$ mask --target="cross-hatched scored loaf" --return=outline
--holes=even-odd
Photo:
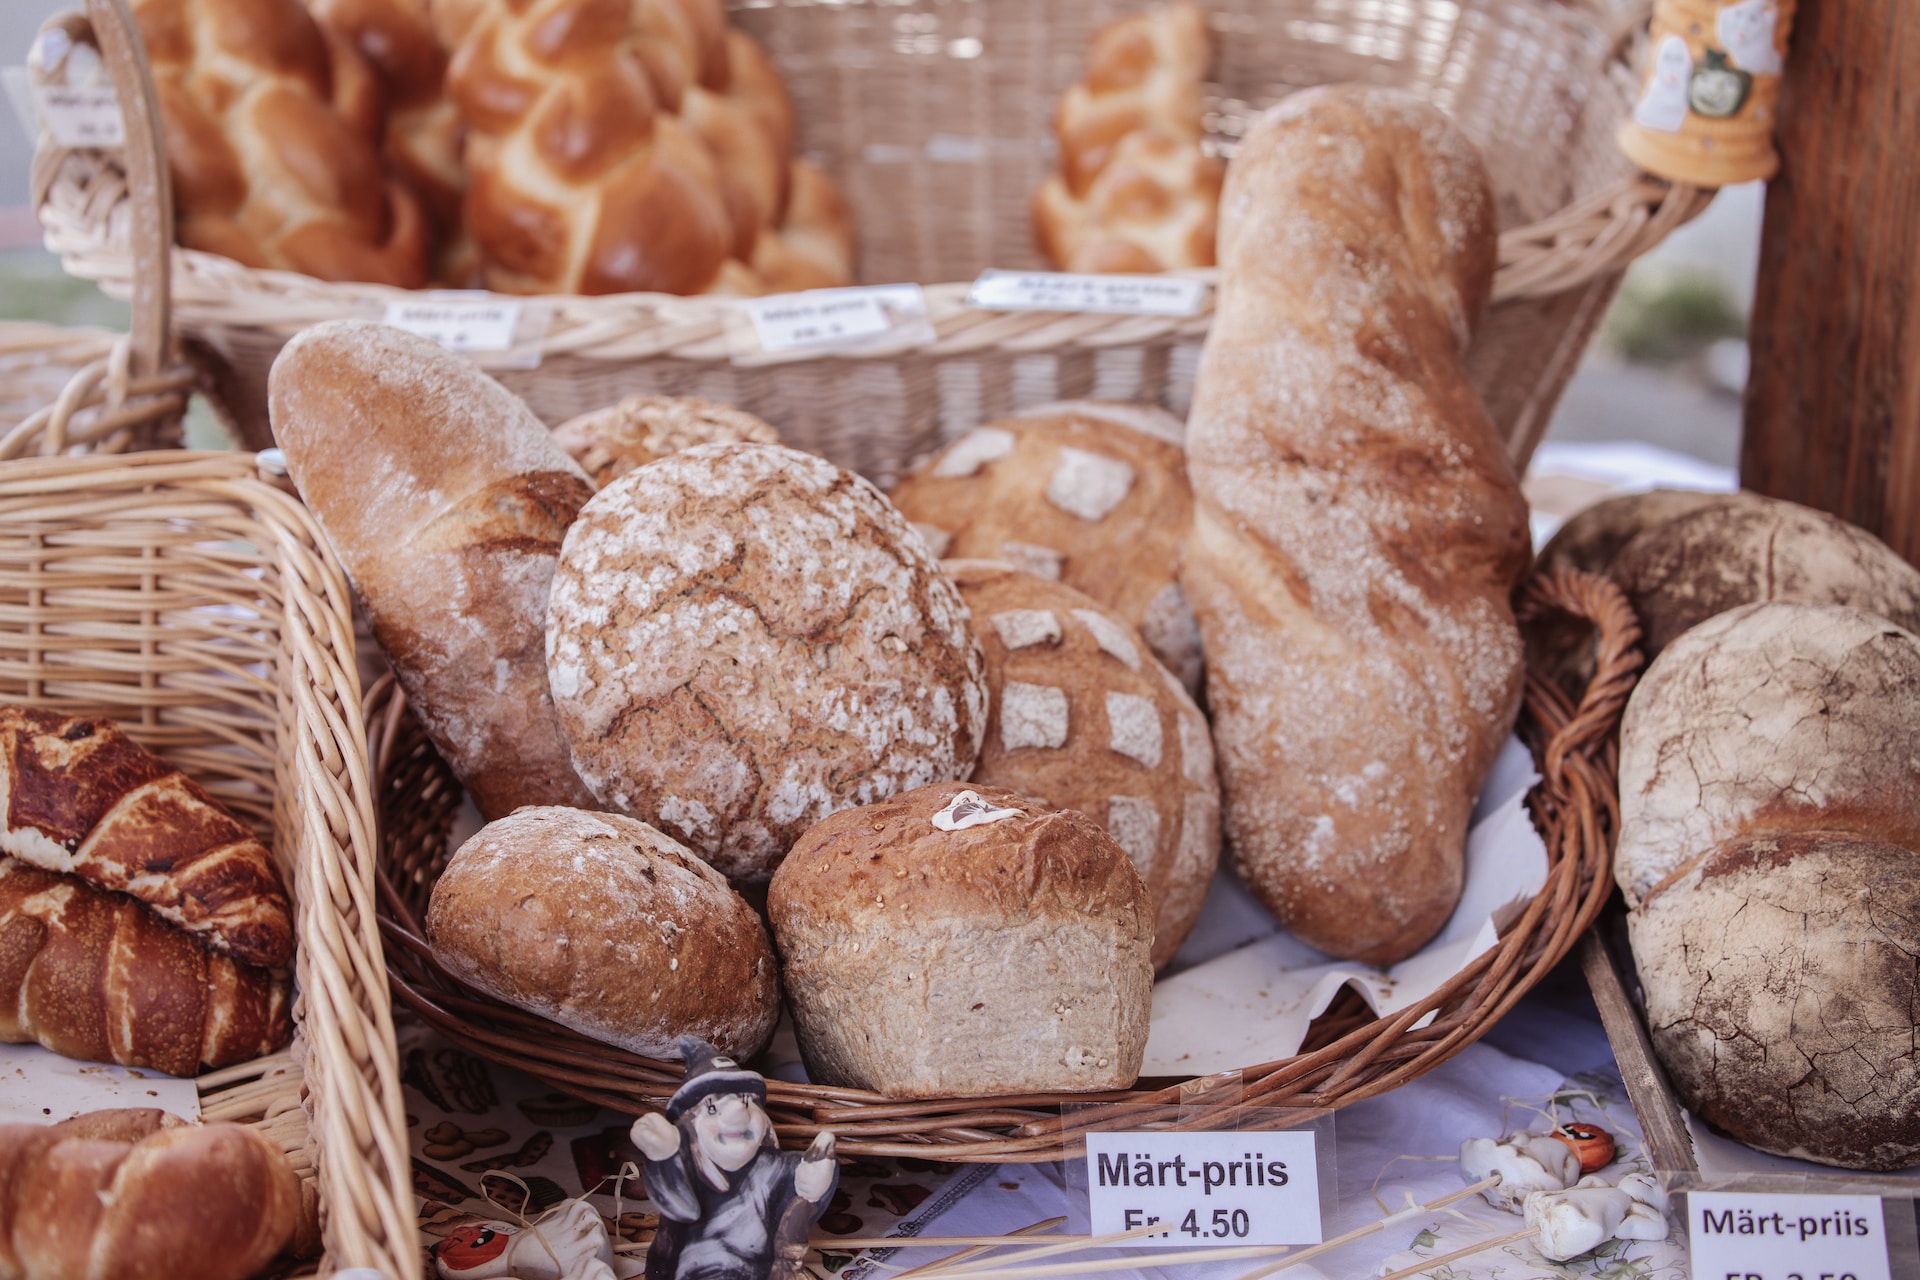
[[[286,1158],[269,1140],[246,1126],[228,1123],[190,1125],[153,1108],[93,1111],[53,1125],[0,1125],[0,1275],[15,1280],[131,1280],[190,1276],[198,1280],[248,1280],[315,1225],[308,1221],[300,1181]]]
[[[284,1047],[291,1037],[290,994],[286,979],[213,952],[136,901],[9,858],[0,858],[0,1041],[33,1042],[68,1057],[156,1069],[180,1076],[246,1061]]]
[[[547,687],[543,634],[548,591],[563,535],[592,491],[590,481],[523,402],[465,360],[420,337],[368,321],[331,321],[304,330],[283,348],[269,375],[269,406],[274,433],[286,453],[290,474],[343,563],[402,686],[437,748],[489,819],[528,803],[598,807],[576,774]]]
[[[987,717],[984,665],[959,593],[903,518],[870,483],[819,458],[778,446],[746,443],[698,446],[633,471],[593,496],[566,537],[548,611],[547,654],[552,690],[581,776],[605,805],[639,818],[685,842],[740,885],[764,884],[795,839],[830,813],[920,786],[965,776],[977,757]]]
[[[1051,812],[1009,791],[949,782],[837,814],[808,831],[771,882],[768,907],[803,1056],[813,1079],[907,1098],[1125,1089],[1135,1081],[1144,1052],[1151,1003],[1153,907],[1129,858],[1093,820],[1076,811]],[[967,790],[1008,816],[953,831],[936,827],[933,816]]]
[[[150,62],[165,131],[181,245],[228,256],[250,267],[292,270],[329,280],[367,281],[412,288],[425,284],[429,248],[426,221],[412,192],[385,174],[379,156],[382,117],[375,79],[350,42],[319,27],[298,0],[132,0]]]
[[[1198,707],[1122,619],[1073,589],[997,562],[950,560],[943,563],[970,607],[973,628],[986,657],[991,709],[985,741],[973,782],[1014,792],[1055,808],[1078,810],[1099,821],[1132,860],[1155,906],[1153,961],[1157,969],[1170,961],[1197,919],[1219,857],[1219,794],[1209,728]]]
[[[1002,560],[1045,578],[1057,579],[1115,610],[1140,632],[1157,657],[1197,696],[1202,670],[1200,638],[1191,610],[1175,576],[1179,551],[1191,523],[1192,501],[1182,449],[1184,429],[1179,419],[1156,406],[1066,402],[1038,407],[975,428],[902,477],[890,496],[942,557]]]
[[[250,830],[183,773],[135,743],[113,722],[0,704],[0,851],[43,869],[69,873],[99,887],[128,894],[204,944],[254,966],[286,966],[293,958],[294,936],[290,905],[268,852]]]
[[[1196,512],[1180,576],[1201,626],[1227,836],[1236,871],[1283,924],[1312,945],[1339,956],[1386,964],[1412,953],[1443,925],[1461,893],[1464,843],[1473,801],[1518,712],[1523,651],[1508,599],[1529,560],[1526,508],[1502,441],[1465,375],[1463,352],[1488,298],[1496,250],[1494,198],[1479,154],[1439,110],[1401,91],[1347,86],[1295,93],[1252,126],[1230,172],[1222,219],[1222,283],[1188,421],[1188,461]]]

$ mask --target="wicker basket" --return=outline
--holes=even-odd
[[[353,655],[350,598],[343,573],[300,503],[256,475],[253,455],[162,451],[118,457],[32,458],[0,464],[0,700],[115,718],[135,738],[186,770],[268,839],[294,896],[298,937],[295,1047],[287,1052],[200,1078],[206,1116],[254,1123],[281,1145],[320,1193],[328,1265],[377,1267],[392,1280],[416,1280],[420,1273],[393,1027],[374,916],[374,816]]]
[[[1552,682],[1529,672],[1521,727],[1545,779],[1530,797],[1531,812],[1550,853],[1547,884],[1491,951],[1479,957],[1428,998],[1388,1018],[1376,1017],[1349,991],[1312,1024],[1300,1054],[1197,1080],[1164,1081],[1123,1093],[897,1101],[867,1091],[769,1081],[770,1110],[783,1143],[803,1146],[823,1126],[835,1130],[843,1154],[917,1157],[959,1162],[1044,1161],[1074,1152],[1077,1133],[1103,1119],[1098,1107],[1060,1114],[1061,1105],[1110,1102],[1127,1105],[1130,1120],[1166,1119],[1177,1127],[1218,1127],[1223,1112],[1244,1106],[1334,1109],[1387,1091],[1430,1070],[1478,1038],[1562,957],[1598,914],[1611,888],[1610,856],[1617,819],[1614,778],[1614,729],[1640,667],[1638,624],[1619,589],[1599,577],[1567,571],[1528,583],[1520,600],[1523,620],[1557,610],[1594,624],[1599,657],[1596,677],[1576,708]],[[461,793],[422,732],[389,674],[369,689],[366,708],[381,816],[380,912],[390,980],[397,1000],[461,1047],[583,1098],[629,1115],[662,1106],[682,1079],[679,1065],[638,1057],[494,1000],[448,975],[431,959],[421,927],[433,883],[445,864],[447,833]],[[1139,1104],[1166,1109],[1140,1116]]]
[[[1711,194],[1645,177],[1618,155],[1611,138],[1638,90],[1629,62],[1651,0],[1209,0],[1219,53],[1209,94],[1211,132],[1225,152],[1255,111],[1299,87],[1340,80],[1412,86],[1446,109],[1485,150],[1501,200],[1504,226],[1494,304],[1469,356],[1473,377],[1518,461],[1529,455],[1628,263],[1702,208]],[[1102,0],[899,0],[882,5],[783,0],[733,0],[738,22],[766,44],[784,70],[796,104],[801,148],[844,183],[863,228],[859,277],[871,283],[969,281],[984,267],[1037,267],[1026,202],[1052,163],[1047,121],[1056,97],[1078,73],[1092,30],[1129,6]],[[930,284],[926,296],[935,340],[864,355],[739,363],[729,357],[729,301],[644,295],[545,298],[540,366],[496,372],[550,424],[640,390],[704,395],[760,413],[795,443],[887,482],[894,467],[931,449],[942,435],[1025,405],[1081,396],[1162,403],[1183,412],[1208,320],[969,311],[965,284]],[[205,253],[177,251],[173,279],[178,320],[249,445],[264,446],[266,372],[283,341],[306,324],[343,316],[380,317],[399,291],[250,269]],[[148,196],[134,156],[42,147],[35,201],[49,242],[73,273],[127,288],[126,225]],[[144,81],[114,64],[123,101],[144,93]],[[100,26],[123,0],[87,0]]]

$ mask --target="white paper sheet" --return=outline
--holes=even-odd
[[[1466,880],[1461,902],[1439,935],[1417,954],[1387,969],[1331,959],[1281,930],[1236,881],[1223,872],[1217,878],[1191,938],[1156,985],[1143,1076],[1206,1074],[1270,1062],[1296,1053],[1312,1019],[1326,1009],[1343,986],[1352,985],[1377,1014],[1389,1015],[1426,997],[1476,957],[1498,944],[1498,934],[1544,886],[1548,867],[1547,852],[1521,802],[1537,779],[1530,755],[1517,738],[1509,740],[1483,788],[1466,844]]]
[[[0,1044],[0,1122],[53,1124],[92,1110],[136,1107],[159,1108],[192,1122],[200,1118],[198,1091],[193,1081],[148,1070],[69,1059],[33,1044]]]

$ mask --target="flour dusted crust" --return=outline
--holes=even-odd
[[[1178,418],[1154,406],[1063,401],[975,428],[901,479],[891,496],[900,510],[937,544],[940,556],[1000,560],[1073,587],[1120,614],[1191,693],[1198,691],[1202,664],[1198,630],[1175,576],[1175,566],[1192,509],[1181,445],[1184,430]]]
[[[1093,820],[1078,812],[1056,812],[999,788],[949,782],[834,815],[805,834],[773,879],[767,901],[803,1055],[815,1081],[872,1089],[897,1097],[969,1096],[1124,1088],[1134,1083],[1144,1051],[1151,1003],[1152,905],[1131,861]],[[968,789],[989,806],[1018,814],[949,832],[931,819]]]
[[[696,397],[630,395],[617,404],[576,417],[554,429],[554,437],[600,489],[632,469],[698,444],[744,442],[779,444],[776,430],[751,413]]]
[[[593,497],[568,533],[553,591],[546,644],[553,690],[581,775],[602,801],[683,839],[738,883],[762,883],[805,829],[834,812],[927,784],[966,776],[978,753],[987,717],[984,665],[959,594],[903,519],[869,483],[818,458],[775,445],[697,446],[630,473]]]
[[[465,359],[422,337],[365,321],[333,321],[307,328],[286,344],[268,378],[271,419],[294,481],[343,562],[408,699],[441,753],[489,819],[528,804],[595,805],[574,771],[548,694],[543,646],[547,594],[564,531],[592,491],[588,480],[524,403]]]
[[[992,710],[974,781],[1089,815],[1103,826],[1133,861],[1155,906],[1153,957],[1156,968],[1171,960],[1199,914],[1219,857],[1219,793],[1209,729],[1198,707],[1121,618],[1073,589],[995,562],[954,560],[943,564],[966,598],[986,659]]]
[[[1253,124],[1230,171],[1221,224],[1223,279],[1187,426],[1195,515],[1180,573],[1205,641],[1208,699],[1221,771],[1226,839],[1239,873],[1262,902],[1298,936],[1333,954],[1385,964],[1411,954],[1441,927],[1459,898],[1467,824],[1474,799],[1518,712],[1522,646],[1507,600],[1529,560],[1525,506],[1502,441],[1466,377],[1462,354],[1487,299],[1496,252],[1494,201],[1481,158],[1441,112],[1400,91],[1347,86],[1296,93]]]
[[[675,1037],[692,1034],[743,1060],[764,1048],[778,1015],[778,981],[771,947],[756,913],[711,866],[654,828],[623,815],[534,806],[487,825],[458,850],[435,886],[425,926],[434,957],[448,972],[485,993],[598,1039],[655,1058],[679,1057]]]

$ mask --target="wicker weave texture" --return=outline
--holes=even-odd
[[[1091,32],[1130,7],[1105,1],[951,0],[820,4],[805,0],[744,0],[735,17],[766,44],[784,69],[801,125],[801,147],[845,184],[860,222],[862,280],[937,282],[927,298],[936,341],[846,357],[808,355],[772,362],[736,359],[727,300],[634,295],[540,299],[540,367],[498,372],[550,424],[635,392],[708,394],[762,415],[793,442],[883,479],[956,429],[1021,406],[1092,395],[1185,407],[1206,319],[986,314],[966,309],[963,284],[986,267],[1037,266],[1026,201],[1053,162],[1047,121],[1058,93],[1078,75]],[[1299,86],[1343,80],[1407,86],[1448,109],[1484,148],[1499,192],[1504,226],[1494,308],[1469,357],[1474,379],[1518,462],[1530,454],[1625,265],[1703,207],[1705,194],[1644,178],[1619,158],[1610,138],[1636,92],[1627,33],[1643,20],[1644,0],[1223,0],[1209,5],[1218,45],[1208,116],[1215,144],[1228,154],[1251,115]],[[181,328],[247,442],[266,445],[266,372],[283,341],[307,323],[344,316],[379,318],[399,291],[254,270],[204,254],[177,250],[172,285]],[[147,195],[114,155],[41,148],[34,199],[50,241],[74,273],[129,287],[125,240]]]
[[[300,1076],[285,1055],[222,1073],[207,1082],[210,1115],[256,1121],[289,1147],[300,1140],[303,1125],[288,1112],[303,1082],[310,1147],[302,1164],[318,1181],[331,1264],[375,1266],[394,1280],[414,1280],[419,1271],[391,1013],[374,913],[374,823],[346,578],[303,505],[256,475],[253,456],[168,451],[115,457],[33,458],[0,464],[0,700],[114,718],[138,741],[168,757],[254,826],[273,850],[296,904]]]
[[[1611,847],[1616,827],[1614,729],[1641,666],[1638,624],[1620,591],[1602,578],[1568,571],[1529,582],[1520,600],[1523,619],[1558,611],[1593,624],[1598,650],[1597,674],[1577,706],[1549,681],[1529,672],[1521,727],[1544,778],[1528,802],[1549,854],[1548,882],[1493,950],[1479,957],[1427,998],[1388,1018],[1376,1017],[1349,991],[1312,1024],[1300,1054],[1196,1081],[1151,1082],[1126,1093],[897,1101],[860,1090],[769,1081],[770,1108],[783,1144],[804,1145],[823,1127],[835,1131],[842,1154],[922,1157],[959,1162],[1043,1161],[1074,1153],[1080,1132],[1103,1121],[1100,1109],[1063,1104],[1124,1103],[1128,1121],[1164,1121],[1176,1127],[1219,1128],[1240,1107],[1332,1109],[1383,1093],[1432,1069],[1478,1038],[1560,959],[1596,917],[1611,888]],[[642,1058],[489,998],[451,977],[432,960],[421,929],[432,887],[449,854],[444,844],[461,791],[418,727],[389,675],[368,691],[367,710],[382,822],[380,883],[390,979],[399,1002],[470,1052],[524,1071],[577,1096],[630,1115],[662,1106],[682,1079],[678,1065]]]

